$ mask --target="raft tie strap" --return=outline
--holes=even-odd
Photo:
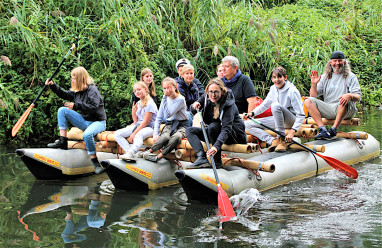
[[[257,144],[259,148],[259,151],[262,155],[263,153],[261,149],[260,140],[256,137],[251,134],[250,136],[251,138],[251,142],[249,143],[253,143],[254,140]]]
[[[236,157],[232,158],[231,158],[224,162],[223,165],[224,166],[227,162],[231,160],[235,160],[235,159],[239,161],[243,166],[244,167],[249,170],[253,173],[255,174],[256,178],[258,181],[262,180],[262,178],[259,172],[259,168],[258,170],[254,170],[250,168],[244,163],[242,158]]]
[[[346,137],[352,140],[357,143],[358,147],[361,149],[363,149],[363,145],[362,143],[358,141],[359,136],[360,138],[360,133],[356,133],[356,139],[352,138],[350,134],[345,132],[340,131],[337,133],[341,133],[345,134]]]

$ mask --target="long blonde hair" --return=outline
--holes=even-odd
[[[153,80],[150,85],[149,88],[149,92],[151,96],[155,97],[156,95],[155,85],[154,80]],[[153,72],[148,68],[144,68],[141,72],[140,81],[144,81],[143,78],[147,73],[149,73],[153,74]]]
[[[140,86],[146,90],[146,94],[145,98],[140,100],[141,102],[141,106],[144,107],[145,107],[151,98],[147,85],[143,81],[139,81],[135,83],[134,82],[133,88],[133,90],[135,86]]]
[[[71,72],[71,76],[74,76],[76,81],[75,83],[71,82],[71,88],[70,90],[74,92],[77,92],[86,90],[90,84],[94,83],[94,81],[90,76],[87,71],[84,67],[75,67]]]

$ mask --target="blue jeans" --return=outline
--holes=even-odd
[[[193,116],[191,112],[192,111],[187,111],[187,113],[189,120],[190,127],[192,127],[193,123]]]
[[[96,148],[94,138],[95,135],[106,130],[106,120],[102,121],[86,121],[82,116],[82,115],[73,110],[70,110],[65,107],[61,107],[58,111],[58,124],[60,130],[68,130],[68,122],[70,122],[73,126],[77,127],[83,131],[84,131],[83,135],[83,139],[85,143],[89,155],[92,154],[96,154]]]

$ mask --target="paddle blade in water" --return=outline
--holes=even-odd
[[[351,178],[356,179],[358,176],[358,172],[352,167],[334,158],[325,156],[318,153],[315,154],[322,158],[331,166],[335,169],[343,173],[347,176]]]
[[[236,216],[231,203],[226,193],[222,188],[220,184],[218,184],[218,204],[219,210],[222,216],[227,217],[234,217]],[[230,220],[229,219],[225,220],[226,221]]]
[[[29,115],[31,111],[34,106],[33,102],[30,106],[19,119],[15,125],[12,130],[12,137],[14,137],[17,133]]]

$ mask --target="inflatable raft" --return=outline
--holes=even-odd
[[[277,153],[275,152],[262,154],[249,159],[261,162],[267,162],[275,165],[274,172],[259,171],[257,175],[250,170],[234,166],[228,166],[223,169],[218,169],[218,175],[223,189],[230,195],[238,194],[243,190],[249,188],[254,188],[260,191],[269,189],[295,181],[314,176],[332,169],[323,159],[317,156],[313,156],[310,152],[304,151],[288,151],[284,153]],[[328,141],[324,140],[311,142],[307,143],[315,146],[324,144],[325,148],[324,156],[335,158],[349,165],[351,165],[368,160],[380,155],[380,143],[372,135],[367,135],[367,139],[358,139],[354,140],[350,139],[340,138]],[[217,202],[217,189],[215,177],[212,169],[199,169],[197,170],[179,170],[175,173],[187,195],[188,199],[193,200],[198,200],[204,202]],[[355,137],[361,132],[353,132]]]
[[[46,180],[69,179],[73,179],[90,175],[94,175],[94,168],[86,150],[78,149],[70,149],[66,150],[47,148],[26,148],[22,149],[17,149],[16,152],[28,168],[37,179]],[[117,158],[116,154],[104,152],[98,152],[97,155],[99,161]]]

